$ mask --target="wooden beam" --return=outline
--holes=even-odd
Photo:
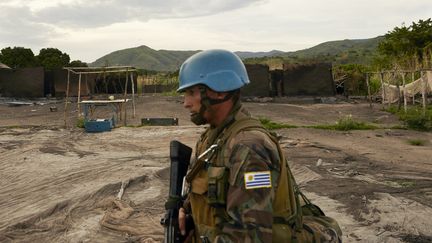
[[[135,118],[136,114],[135,98],[134,82],[133,77],[133,72],[130,73],[131,82],[132,94],[132,98],[133,114],[133,118]]]
[[[78,90],[77,104],[78,116],[79,117],[81,117],[81,113],[80,105],[79,101],[80,103],[81,89],[81,76],[83,75],[79,74]]]
[[[427,79],[423,78],[424,75],[427,75],[423,72],[425,71],[421,71],[422,88],[422,97],[423,111],[423,115],[427,114],[426,113],[426,93],[427,83]]]
[[[370,107],[371,109],[372,107],[372,102],[371,93],[369,81],[369,75],[370,74],[366,73],[366,82],[368,94],[368,99]]]
[[[383,108],[385,108],[384,105],[386,96],[384,84],[383,77],[384,73],[379,73],[380,75],[380,79],[382,90],[382,102]]]
[[[64,124],[66,130],[67,127],[67,112],[69,96],[70,77],[70,71],[68,70],[67,82],[65,102],[64,115]]]
[[[128,72],[126,72],[125,88],[124,95],[124,101],[125,99],[124,106],[124,126],[128,125],[127,124],[127,104],[126,106],[127,95],[128,79]]]
[[[403,91],[404,107],[404,111],[406,114],[407,110],[407,103],[406,88],[406,82],[405,78],[406,74],[405,73],[401,73],[402,78],[403,82]]]

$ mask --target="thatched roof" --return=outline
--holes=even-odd
[[[12,69],[10,67],[0,62],[0,69]]]

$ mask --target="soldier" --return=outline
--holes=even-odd
[[[209,50],[195,54],[184,62],[180,69],[178,92],[184,92],[184,106],[190,113],[191,121],[197,125],[209,124],[209,126],[201,136],[195,148],[195,158],[186,177],[188,192],[185,202],[179,213],[179,227],[183,235],[188,234],[192,242],[290,242],[296,240],[300,242],[312,241],[311,234],[304,231],[299,206],[299,201],[296,197],[294,188],[295,184],[277,141],[257,120],[252,118],[240,101],[240,88],[248,84],[249,80],[245,67],[240,58],[231,52],[223,50]],[[196,228],[192,231],[186,232],[185,219],[191,214]]]

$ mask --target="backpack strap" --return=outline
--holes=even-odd
[[[232,126],[225,130],[217,142],[220,145],[219,152],[223,153],[224,147],[228,141],[240,132],[249,130],[260,131],[267,135],[273,142],[277,148],[280,161],[280,174],[285,176],[281,176],[279,180],[285,180],[283,181],[278,181],[278,185],[281,183],[286,183],[288,188],[278,187],[275,195],[287,195],[289,199],[289,205],[290,217],[280,217],[276,214],[273,221],[288,225],[294,229],[292,242],[296,242],[296,235],[301,233],[303,224],[301,206],[299,198],[300,192],[289,167],[282,150],[275,136],[270,133],[267,129],[265,129],[259,120],[249,117],[243,117],[235,122]],[[215,166],[224,166],[223,156],[219,155]],[[275,197],[276,202],[283,200],[282,198],[276,199]],[[286,203],[281,203],[281,205],[276,205],[280,207]],[[287,188],[287,191],[281,191]]]

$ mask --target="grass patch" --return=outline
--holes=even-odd
[[[425,114],[423,114],[423,108],[420,106],[411,107],[407,109],[407,112],[404,111],[404,109],[398,110],[397,106],[391,106],[387,108],[384,110],[398,116],[401,121],[403,121],[406,126],[410,129],[411,129],[419,131],[432,131],[432,106],[428,106],[426,110]]]
[[[282,123],[278,123],[274,122],[269,119],[264,117],[260,117],[259,120],[264,127],[269,130],[272,130],[286,128],[297,128],[297,126],[293,125],[286,124]]]
[[[84,117],[80,117],[77,119],[76,126],[76,127],[80,128],[84,128],[85,126],[85,121]]]
[[[391,187],[398,188],[410,188],[416,186],[416,182],[414,181],[399,180],[395,180],[393,181],[385,181],[384,183],[389,186]]]
[[[356,121],[351,117],[353,116],[349,115],[339,119],[335,124],[315,125],[310,127],[318,129],[335,130],[343,131],[356,130],[367,130],[376,129],[379,127],[363,122]]]
[[[408,142],[408,144],[415,146],[422,146],[426,145],[427,141],[428,140],[418,139],[410,139],[406,142]]]

